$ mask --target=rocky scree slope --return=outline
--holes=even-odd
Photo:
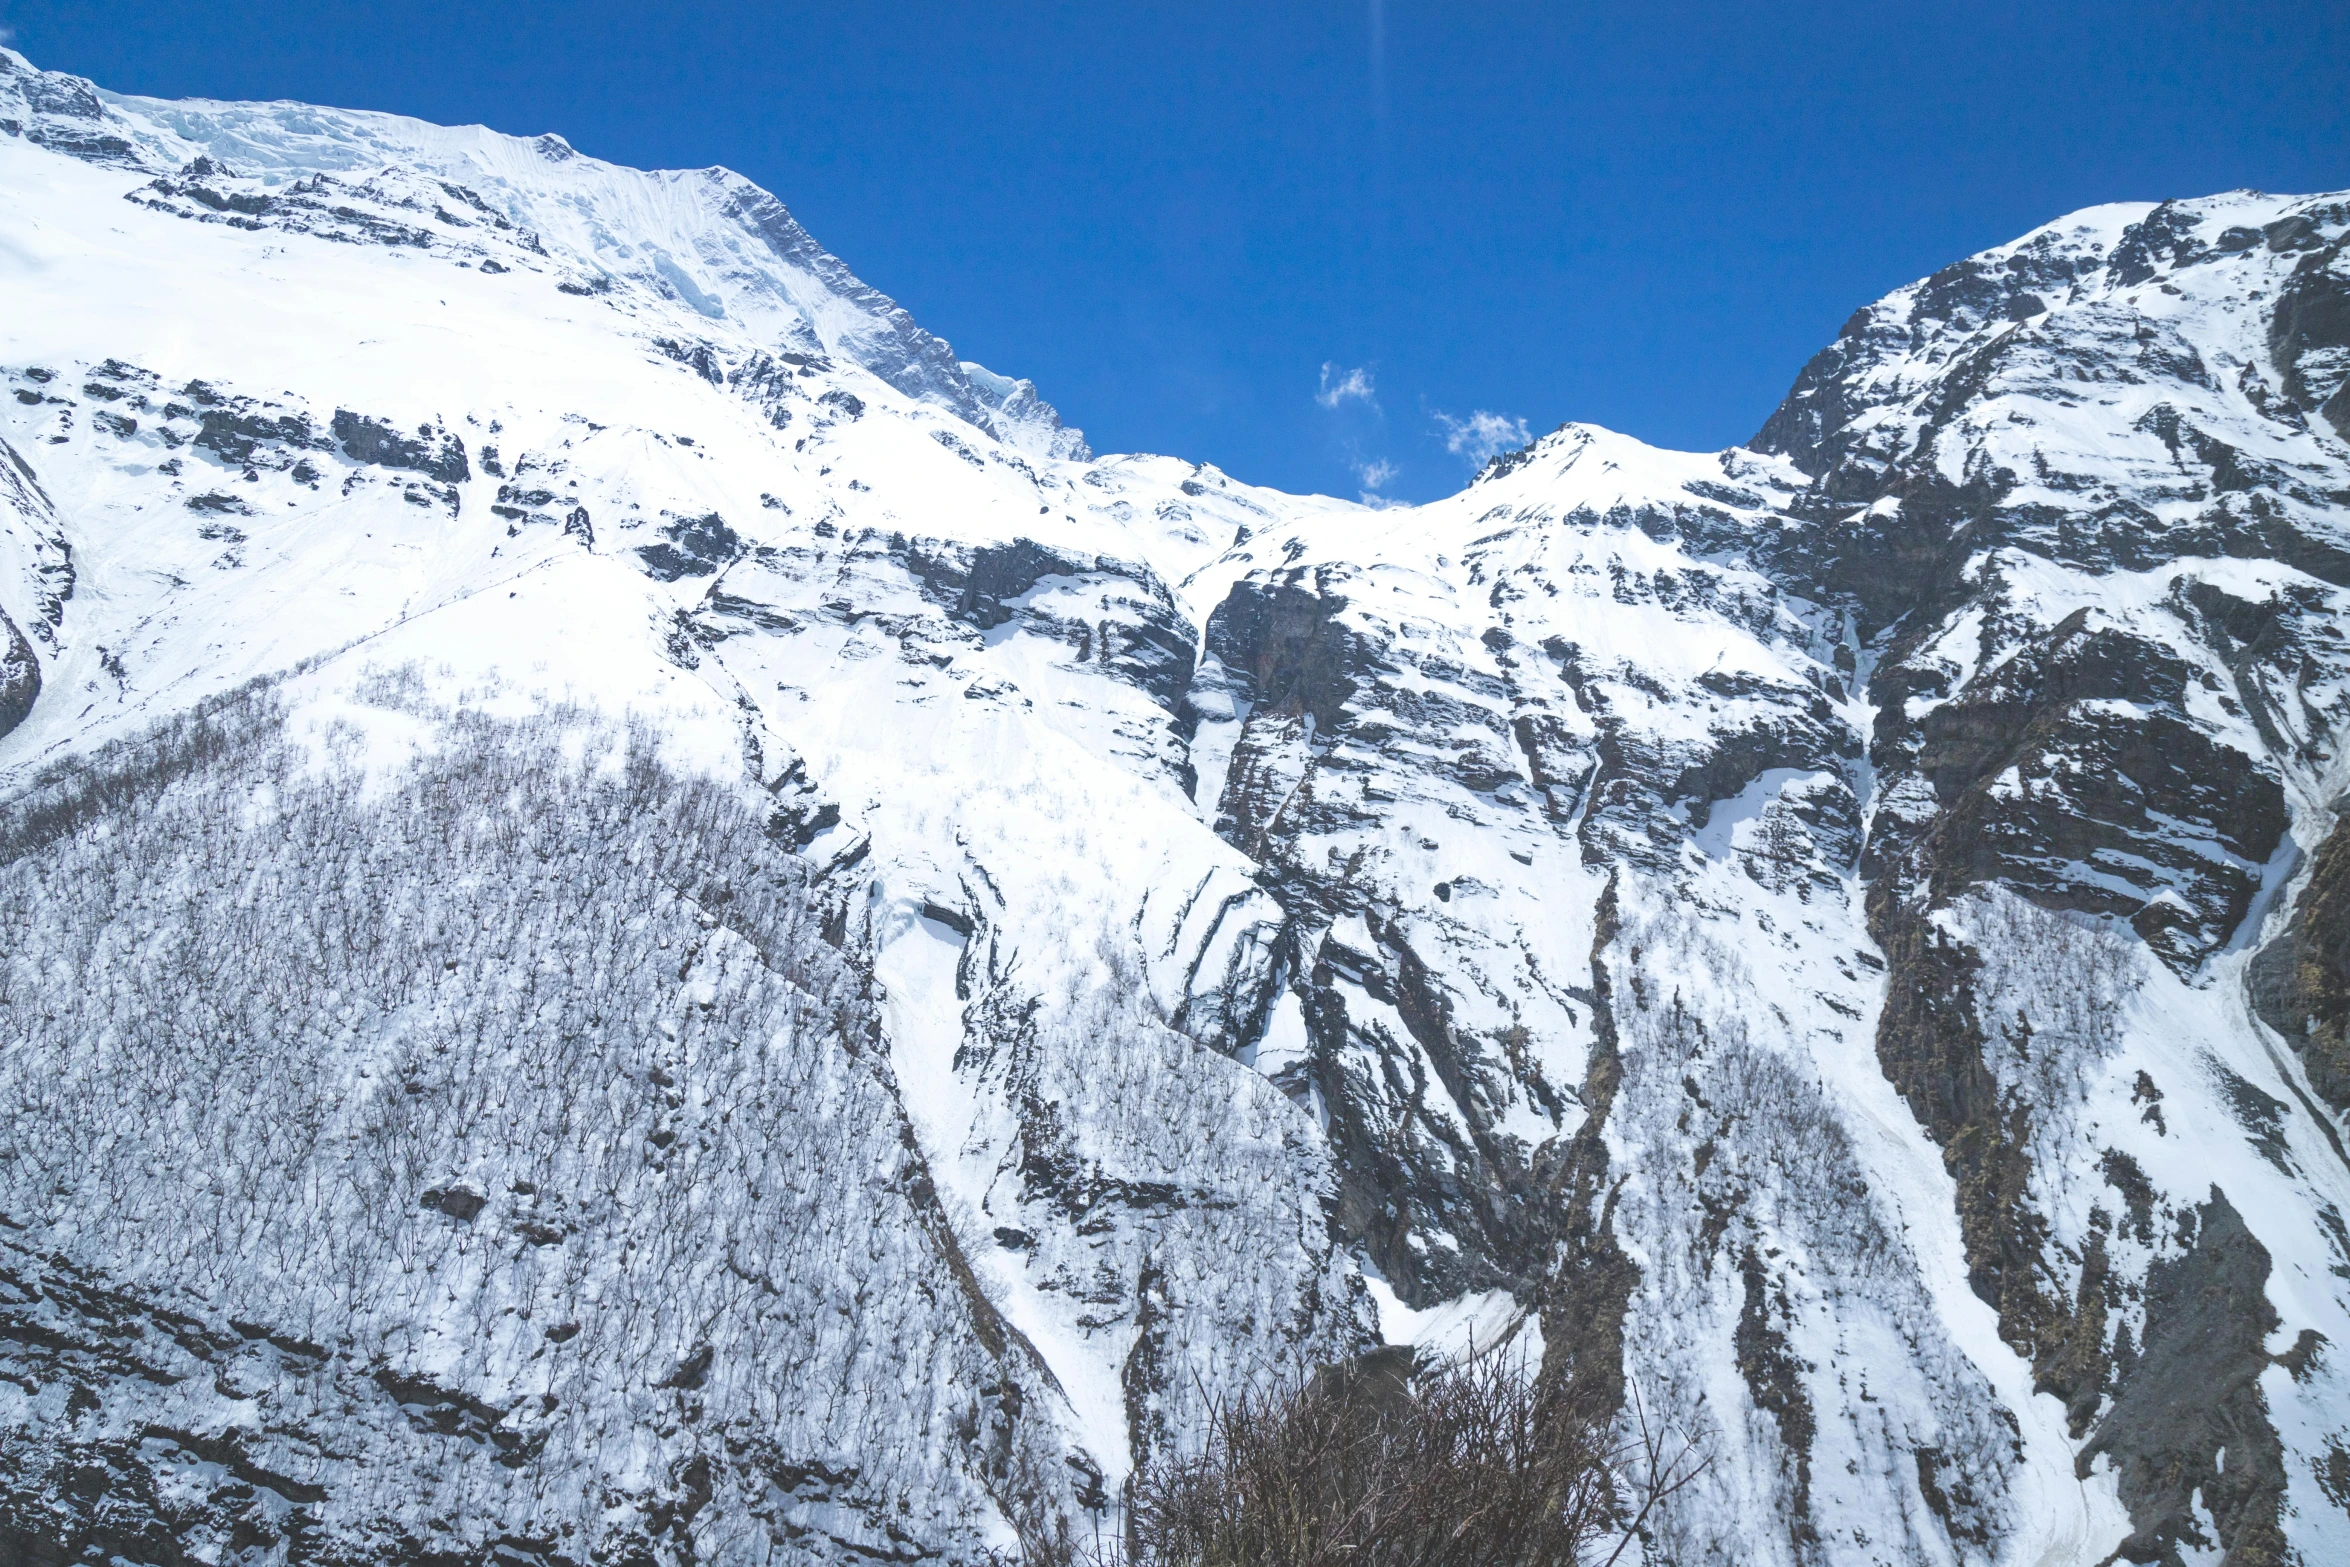
[[[2350,1547],[2342,832],[2350,205],[2254,195],[2087,211],[1859,311],[1747,448],[1681,455],[1575,425],[1497,460],[1458,497],[1403,513],[1270,493],[1170,458],[1093,458],[1027,386],[960,363],[735,175],[615,170],[566,146],[331,109],[122,99],[0,53],[8,318],[0,327],[0,765],[11,781],[0,867],[4,1300],[0,1528],[32,1560],[1048,1560],[1109,1530],[1130,1468],[1197,1440],[1204,1398],[1388,1341],[1538,1355],[1603,1413],[1637,1406],[1700,1437],[1716,1462],[1647,1534],[1647,1558],[1690,1562],[2323,1561]]]

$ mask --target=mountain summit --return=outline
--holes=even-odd
[[[0,1553],[35,1562],[714,1563],[1057,1560],[1108,1536],[1136,1467],[1197,1450],[1215,1401],[1389,1345],[1521,1353],[1601,1408],[1686,1432],[1712,1464],[1645,1527],[1642,1560],[1679,1563],[2320,1563],[2350,1556],[2350,1043],[2350,763],[2350,197],[2225,196],[2079,212],[1860,309],[1746,447],[1692,455],[1569,424],[1430,506],[1382,511],[1250,487],[1196,462],[1093,454],[1029,383],[962,362],[739,175],[621,170],[564,143],[316,107],[129,99],[0,53],[0,1095]]]

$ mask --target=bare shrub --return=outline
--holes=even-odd
[[[1560,1567],[1617,1560],[1659,1503],[1694,1479],[1708,1461],[1684,1437],[1651,1427],[1636,1404],[1627,1441],[1607,1421],[1580,1414],[1556,1379],[1527,1375],[1522,1359],[1496,1352],[1457,1360],[1416,1362],[1405,1352],[1387,1349],[1339,1369],[1324,1369],[1288,1388],[1213,1401],[1206,1446],[1197,1456],[1147,1469],[1130,1488],[1127,1555],[1134,1567]]]

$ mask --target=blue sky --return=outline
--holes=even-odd
[[[641,166],[730,165],[774,190],[824,243],[969,357],[1032,379],[1101,450],[1167,451],[1287,488],[1423,499],[1455,490],[1490,444],[1576,418],[1664,444],[1710,449],[1751,435],[1805,360],[1858,305],[1933,268],[2085,204],[2255,187],[2300,192],[2350,186],[2350,6],[2335,0],[2220,4],[1656,5],[1348,3],[896,5],[509,3],[166,4],[0,0],[0,20],[34,61],[134,93],[295,98],[566,136],[585,152]]]

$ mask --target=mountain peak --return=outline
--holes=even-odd
[[[1083,439],[1030,387],[1009,402],[981,395],[947,345],[815,242],[772,195],[729,169],[641,172],[580,155],[559,133],[517,139],[477,126],[446,128],[395,115],[294,104],[156,100],[103,93],[81,78],[40,71],[11,50],[0,74],[0,103],[15,101],[28,140],[88,161],[164,175],[203,155],[271,186],[315,175],[350,176],[401,164],[473,190],[588,278],[619,279],[685,303],[706,319],[731,325],[747,350],[818,351],[859,363],[911,396],[933,403],[1022,449],[1057,458],[1086,455]]]

